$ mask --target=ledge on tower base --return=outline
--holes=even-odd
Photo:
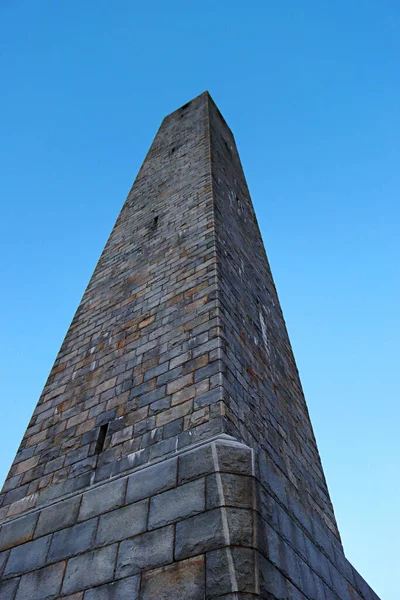
[[[248,600],[256,598],[268,600],[376,600],[376,596],[339,551],[330,546],[328,538],[319,546],[293,514],[288,513],[273,489],[274,481],[269,481],[263,460],[253,449],[224,434],[161,461],[113,478],[6,522],[0,533],[0,576],[0,600],[59,598],[78,600],[171,600]]]

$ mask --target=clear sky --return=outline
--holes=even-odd
[[[398,600],[399,526],[399,272],[400,6],[397,0],[219,1],[190,2],[77,0],[0,0],[1,139],[0,144],[1,251],[0,346],[2,425],[0,440],[0,476],[4,479],[68,326],[120,208],[163,116],[208,89],[234,131],[291,337],[347,556],[384,600]]]

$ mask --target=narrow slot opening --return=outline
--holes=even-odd
[[[104,447],[105,440],[107,433],[108,427],[108,423],[101,425],[99,431],[97,439],[95,448],[95,452],[96,454],[102,452],[102,451]]]
[[[158,225],[158,217],[159,219],[158,215],[154,217],[153,222],[153,230],[156,230]]]

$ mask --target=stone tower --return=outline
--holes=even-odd
[[[208,93],[204,93],[164,119],[111,234],[65,338],[0,496],[0,600],[252,600],[378,600],[376,595],[345,558],[289,339],[232,133]]]

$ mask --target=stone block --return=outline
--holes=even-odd
[[[62,594],[70,594],[80,590],[102,584],[112,580],[113,576],[117,551],[117,545],[113,545],[104,548],[77,556],[68,560],[62,587]]]
[[[215,467],[212,452],[212,445],[208,444],[187,452],[186,452],[179,457],[179,463],[178,482],[183,483],[200,477],[212,473],[216,470]]]
[[[101,516],[99,522],[96,538],[96,545],[102,545],[111,543],[115,541],[119,541],[139,534],[145,531],[147,522],[148,508],[149,500],[144,500],[118,509]]]
[[[75,523],[77,518],[80,500],[80,496],[76,496],[56,503],[46,508],[41,511],[35,533],[35,538],[46,534],[69,526]]]
[[[253,485],[254,481],[252,477],[225,473],[209,475],[206,480],[207,492],[207,510],[220,506],[228,506],[246,508],[253,508]]]
[[[252,457],[252,452],[250,448],[238,443],[225,443],[216,441],[219,469],[222,472],[246,475],[252,476],[253,472]]]
[[[97,525],[97,519],[93,519],[56,532],[55,532],[52,538],[47,560],[50,562],[54,562],[58,560],[64,559],[89,550],[93,544],[93,542]]]
[[[248,594],[241,594],[239,595],[235,592],[230,594],[219,596],[214,600],[261,600],[271,600],[270,596],[269,598],[265,597],[261,598],[261,596],[257,594],[258,595]],[[215,599],[208,596],[207,595],[207,600],[213,600]],[[290,597],[290,600],[295,600],[294,598]],[[302,600],[308,600],[304,598],[303,598]]]
[[[204,600],[205,596],[204,573],[204,556],[200,556],[194,558],[178,562],[171,565],[150,571],[148,571],[142,575],[141,596],[141,600]]]
[[[124,499],[127,482],[126,478],[122,479],[118,479],[99,486],[83,494],[81,505],[79,511],[78,520],[81,521],[104,513],[119,507],[124,503]]]
[[[205,480],[201,479],[177,487],[152,497],[150,502],[149,525],[149,529],[154,529],[196,514],[203,512],[205,509]]]
[[[330,564],[328,560],[319,548],[316,547],[310,539],[306,535],[304,537],[306,544],[307,557],[307,561],[312,569],[323,579],[328,586],[332,587],[331,575],[330,568]],[[293,539],[296,538],[292,535]]]
[[[3,525],[0,531],[0,551],[26,542],[32,539],[34,530],[39,516],[37,512],[35,512],[13,520]]]
[[[0,577],[1,577],[7,560],[10,553],[10,550],[5,550],[7,551],[0,552]]]
[[[20,580],[20,578],[14,578],[16,579],[6,580],[0,581],[0,600],[14,600],[16,591]]]
[[[221,509],[216,509],[187,519],[181,522],[176,525],[175,557],[179,560],[203,553],[226,545],[227,541],[224,534]]]
[[[207,598],[219,597],[222,595],[235,591],[251,593],[256,593],[256,573],[255,550],[248,548],[226,547],[206,553],[206,594]]]
[[[37,570],[22,576],[16,597],[16,600],[49,600],[54,598],[58,598],[65,567],[65,562],[62,562]]]
[[[11,575],[15,576],[31,570],[39,568],[45,565],[46,561],[46,556],[50,541],[51,536],[46,536],[30,542],[23,544],[12,549],[4,571],[4,575],[11,576]]]
[[[125,541],[121,542],[118,554],[116,577],[122,577],[137,574],[143,570],[146,570],[171,563],[173,559],[174,529],[172,525],[163,528],[148,532]]]
[[[153,495],[160,492],[168,489],[176,485],[177,469],[177,459],[175,458],[159,464],[152,465],[134,473],[129,477],[126,498],[126,503],[131,503]]]
[[[288,600],[289,597],[287,581],[280,571],[269,561],[259,554],[258,556],[259,562],[259,576],[260,594],[262,598],[272,598],[275,600]]]
[[[330,576],[332,584],[330,586],[332,589],[341,600],[353,600],[352,597],[353,588],[350,584],[339,572],[330,562],[329,564]],[[367,595],[370,595],[369,586],[366,586],[366,590],[363,590],[365,600],[370,600]]]
[[[138,600],[139,596],[139,592],[140,576],[133,576],[122,580],[99,586],[86,591],[85,593],[84,600]]]

